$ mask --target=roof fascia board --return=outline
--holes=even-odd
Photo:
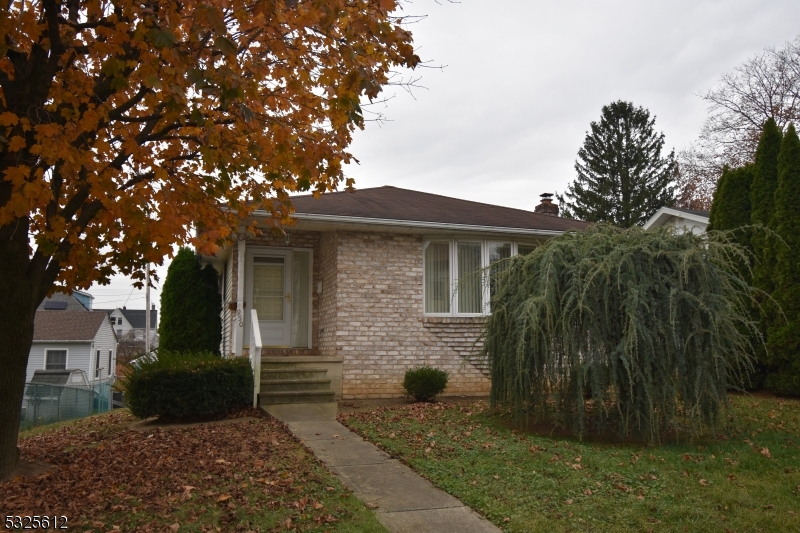
[[[708,224],[710,218],[690,213],[667,207],[662,207],[657,211],[655,215],[648,220],[643,227],[643,229],[648,229],[651,227],[659,227],[665,224],[670,216],[678,218],[682,218],[696,222]]]
[[[461,224],[403,220],[356,217],[337,215],[295,213],[291,216],[299,221],[320,222],[341,223],[346,224],[391,227],[403,227],[443,232],[463,231],[481,233],[516,234],[539,236],[556,236],[562,234],[564,230],[548,230],[490,226],[482,226]],[[269,216],[266,211],[261,210],[253,213],[254,216],[263,217]]]

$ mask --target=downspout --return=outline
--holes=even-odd
[[[241,234],[237,243],[237,297],[236,312],[234,322],[234,355],[241,356],[243,352],[244,334],[244,308],[245,304],[244,300],[245,280],[245,260],[246,234]]]

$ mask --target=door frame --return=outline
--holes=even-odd
[[[285,253],[288,257],[288,261],[285,266],[288,272],[288,292],[293,293],[293,252],[302,252],[309,253],[308,306],[308,346],[303,348],[312,349],[313,285],[313,272],[314,258],[313,249],[309,248],[295,247],[247,246],[245,256],[245,273],[244,296],[246,312],[244,314],[244,339],[246,347],[251,345],[250,312],[252,308],[252,289],[253,260],[254,256],[276,255]],[[288,314],[289,342],[289,348],[293,348],[293,318],[292,305],[290,305]],[[264,344],[263,348],[271,348]],[[284,345],[279,348],[286,348]]]

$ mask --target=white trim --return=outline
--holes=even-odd
[[[668,207],[662,207],[652,216],[645,223],[642,228],[646,230],[652,227],[658,227],[662,226],[668,222],[670,216],[678,218],[682,218],[707,225],[709,222],[709,217],[695,214]]]
[[[42,370],[47,370],[47,351],[66,351],[65,370],[69,368],[69,348],[65,347],[64,349],[58,349],[48,350],[46,347],[44,350],[43,365]]]
[[[241,356],[243,352],[245,314],[244,307],[245,275],[246,249],[246,236],[241,236],[237,242],[237,304],[233,316],[234,320],[233,329],[234,327],[233,351],[236,356]]]
[[[299,221],[341,223],[375,226],[386,226],[405,227],[444,231],[448,232],[457,231],[492,233],[533,235],[544,236],[556,236],[562,234],[566,230],[552,230],[491,226],[485,226],[462,224],[420,221],[388,219],[317,214],[296,213],[291,216]],[[257,210],[252,215],[263,217],[268,216],[267,211]]]

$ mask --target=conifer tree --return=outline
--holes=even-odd
[[[753,166],[748,164],[743,167],[735,168],[724,168],[715,191],[711,208],[708,230],[731,230],[750,225],[751,221],[751,187],[753,180]]]
[[[750,225],[751,221],[751,187],[753,180],[753,165],[749,164],[742,167],[732,169],[726,166],[720,178],[714,195],[709,218],[708,230],[728,231],[733,230],[732,236],[736,243],[742,246],[752,254]],[[738,269],[742,278],[750,282],[751,261],[741,261]]]
[[[216,290],[216,276],[212,283],[210,273],[202,271],[197,257],[191,248],[182,247],[169,266],[161,297],[161,307],[162,317],[159,325],[160,349],[181,352],[206,352],[219,353],[221,330],[219,315],[219,300],[214,304],[211,297],[212,287]]]
[[[564,216],[594,222],[609,222],[622,227],[630,227],[636,224],[642,224],[660,208],[671,204],[675,199],[674,179],[676,167],[674,151],[663,157],[661,153],[664,143],[664,133],[657,134],[654,130],[655,117],[651,117],[649,111],[641,107],[634,107],[631,102],[617,101],[603,107],[600,122],[591,122],[591,133],[587,133],[583,146],[579,151],[575,167],[578,177],[568,188],[564,195],[557,195]]]
[[[778,183],[778,158],[781,146],[782,134],[774,119],[770,118],[765,122],[755,155],[754,168],[754,176],[751,188],[751,223],[770,228],[775,199],[775,193]],[[774,289],[771,270],[774,260],[772,239],[767,231],[757,230],[753,232],[752,240],[753,252],[755,256],[755,263],[753,269],[753,282],[755,286],[768,294],[772,293]]]
[[[772,220],[772,226],[783,242],[777,242],[774,254],[776,260],[773,272],[775,288],[773,297],[780,305],[784,316],[777,316],[769,331],[768,354],[771,370],[767,377],[767,386],[776,393],[800,396],[800,142],[794,125],[790,125],[783,139],[778,160],[778,183]]]

